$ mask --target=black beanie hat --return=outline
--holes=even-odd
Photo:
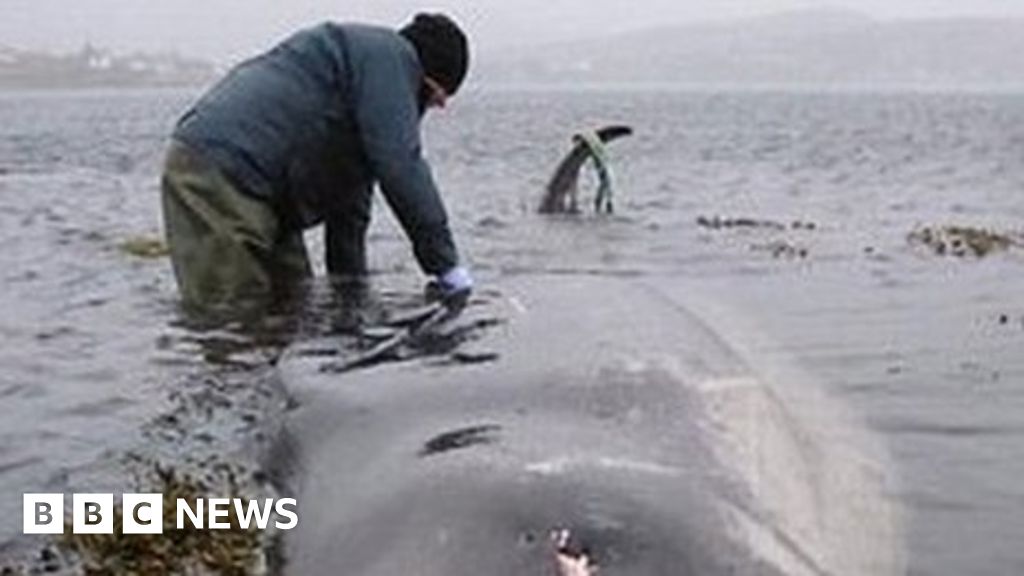
[[[465,35],[455,22],[443,14],[434,14],[420,13],[415,16],[413,21],[401,29],[399,33],[411,42],[416,50],[425,74],[440,83],[450,95],[454,95],[462,83],[467,73],[469,57],[468,41]]]

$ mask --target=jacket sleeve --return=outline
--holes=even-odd
[[[458,255],[448,223],[447,214],[428,165],[422,154],[417,97],[421,74],[413,52],[407,55],[397,44],[364,57],[359,65],[354,94],[354,109],[361,140],[373,175],[377,180],[386,200],[411,242],[418,262],[423,271],[432,275],[442,274],[458,264]]]

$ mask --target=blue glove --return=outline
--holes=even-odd
[[[461,266],[457,266],[438,276],[439,277],[427,284],[427,298],[433,300],[441,300],[444,304],[461,308],[467,302],[473,287],[473,280],[467,269]]]

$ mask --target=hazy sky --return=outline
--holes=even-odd
[[[402,24],[412,12],[425,9],[449,11],[465,24],[477,49],[484,50],[514,44],[596,35],[647,26],[723,19],[795,9],[818,8],[850,8],[881,19],[956,16],[1024,16],[1024,0],[545,0],[81,0],[0,0],[0,46],[68,51],[89,43],[122,51],[133,49],[154,50],[174,49],[184,53],[225,61],[244,56],[269,44],[298,27],[325,19],[370,21],[388,24]]]

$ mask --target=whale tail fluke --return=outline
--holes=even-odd
[[[546,187],[545,195],[538,209],[541,214],[564,213],[578,213],[578,180],[581,167],[589,159],[593,159],[598,170],[602,183],[598,198],[595,204],[600,211],[601,206],[607,206],[610,213],[611,201],[610,169],[603,149],[603,145],[617,139],[633,134],[633,128],[625,125],[607,125],[590,133],[574,135],[573,140],[574,145],[558,165]]]

